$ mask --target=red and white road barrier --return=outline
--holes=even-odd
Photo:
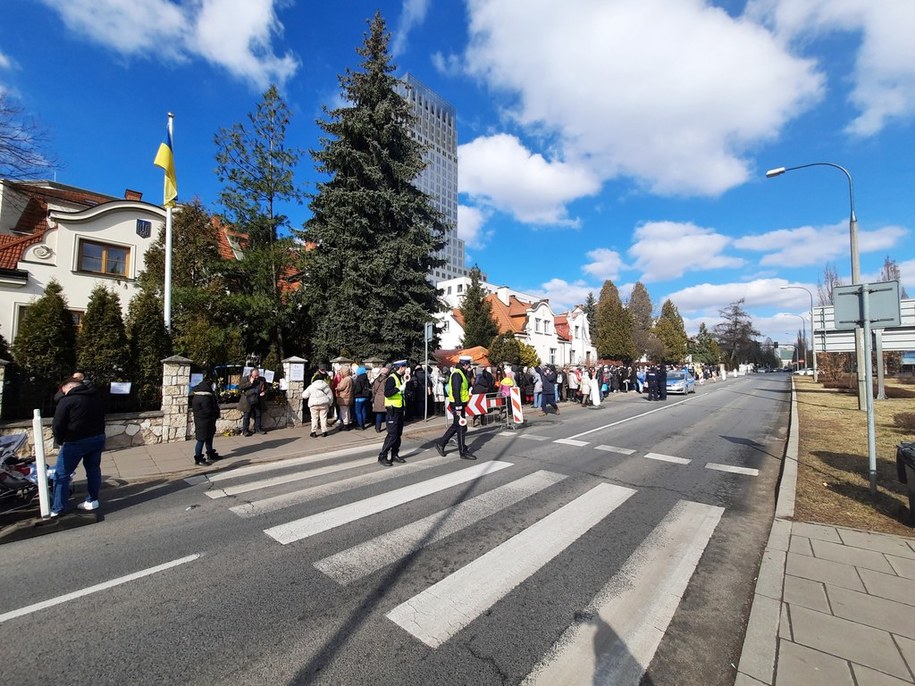
[[[521,390],[516,385],[510,388],[512,420],[514,424],[519,424],[523,423],[523,415],[521,395]]]

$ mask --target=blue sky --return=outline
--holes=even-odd
[[[828,262],[849,282],[849,185],[840,171],[818,166],[766,180],[766,169],[825,161],[841,164],[853,174],[863,277],[875,281],[886,255],[900,263],[904,285],[915,294],[913,191],[915,187],[915,3],[910,0],[622,0],[310,1],[302,0],[5,0],[0,35],[0,89],[50,132],[50,151],[60,160],[57,181],[119,196],[129,187],[153,202],[161,201],[162,174],[151,164],[170,110],[176,114],[174,139],[180,199],[196,196],[217,211],[214,133],[246,118],[271,82],[277,83],[294,114],[288,142],[309,150],[318,146],[320,106],[339,103],[338,73],[356,66],[367,19],[380,8],[392,33],[398,74],[409,71],[454,104],[458,112],[460,213],[459,232],[467,242],[467,264],[478,264],[494,283],[549,297],[557,309],[578,303],[610,277],[625,296],[636,280],[645,282],[657,310],[667,296],[676,303],[690,330],[719,321],[718,310],[741,297],[764,335],[790,342],[810,304],[806,292],[780,288],[798,284],[814,291]],[[296,180],[311,191],[315,166],[306,154]],[[309,216],[306,205],[287,208],[294,226]]]

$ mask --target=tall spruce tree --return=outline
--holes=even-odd
[[[463,296],[460,308],[464,322],[464,336],[462,342],[462,347],[467,348],[477,346],[488,346],[494,337],[499,333],[497,324],[493,318],[491,304],[486,299],[486,293],[480,284],[481,273],[478,267],[473,267],[470,272],[471,283]]]
[[[153,291],[141,290],[129,303],[125,327],[130,349],[130,363],[128,376],[134,385],[135,393],[140,402],[142,408],[156,407],[161,399],[162,367],[161,361],[172,354],[171,338],[165,326],[162,304]]]
[[[76,362],[76,329],[60,284],[53,279],[47,286],[44,294],[32,303],[26,310],[13,343],[12,352],[14,360],[27,377],[53,385],[73,373]]]
[[[285,335],[297,313],[286,296],[288,289],[282,287],[295,259],[296,247],[291,236],[288,218],[280,212],[280,203],[301,202],[305,196],[294,182],[294,171],[303,151],[286,144],[286,132],[291,120],[291,112],[274,84],[264,94],[254,113],[248,113],[248,124],[237,123],[229,129],[221,129],[215,136],[217,175],[223,186],[219,200],[226,210],[226,218],[237,230],[247,235],[243,261],[238,265],[244,277],[237,282],[236,295],[247,299],[244,305],[249,315],[246,325],[245,338],[249,349],[263,360],[273,346],[282,358],[285,354]],[[298,350],[303,343],[297,340],[292,346]]]
[[[312,359],[326,359],[341,354],[358,358],[376,354],[388,359],[402,357],[421,359],[424,325],[440,307],[434,285],[426,277],[443,262],[434,256],[444,245],[441,218],[430,203],[430,199],[412,184],[424,167],[422,146],[411,136],[409,126],[413,116],[408,103],[397,91],[389,49],[389,35],[380,12],[369,23],[364,43],[356,52],[363,58],[358,71],[347,70],[339,79],[345,106],[325,112],[328,118],[317,123],[327,135],[321,139],[321,148],[312,152],[318,168],[329,180],[319,183],[309,205],[313,214],[299,237],[314,248],[304,253],[302,263],[305,281],[302,296],[312,324]]]
[[[667,363],[678,363],[684,360],[687,353],[688,338],[682,317],[673,302],[668,299],[663,303],[661,313],[654,327],[654,335],[663,343],[663,361]]]
[[[594,342],[599,358],[630,362],[636,356],[632,338],[632,322],[629,312],[623,307],[618,290],[611,280],[606,280],[602,288],[597,304],[596,321],[596,334]]]
[[[693,356],[693,361],[705,364],[718,364],[720,351],[714,337],[707,327],[705,323],[701,321],[696,337],[690,341],[688,349],[689,353]]]
[[[92,290],[77,341],[77,365],[92,381],[99,385],[105,385],[115,380],[122,380],[126,377],[130,356],[129,346],[123,321],[119,295],[100,284]]]
[[[596,331],[597,302],[594,295],[590,290],[582,307],[582,308],[586,315],[588,322],[589,331],[594,335]]]
[[[641,281],[635,283],[627,305],[632,320],[633,330],[632,335],[636,356],[640,356],[648,350],[653,323],[653,306],[648,291]]]

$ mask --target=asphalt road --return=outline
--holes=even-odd
[[[153,488],[110,493],[101,523],[0,546],[0,683],[187,684],[597,684],[733,684],[760,556],[771,524],[777,479],[787,433],[790,386],[785,375],[753,376],[697,387],[697,394],[652,404],[633,393],[593,409],[563,413],[533,427],[512,432],[492,427],[469,435],[478,461],[439,458],[429,443],[405,442],[408,464],[383,469],[371,452],[322,455],[229,473],[220,480],[178,481]]]

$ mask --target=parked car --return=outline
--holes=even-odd
[[[695,392],[695,379],[688,371],[672,371],[667,373],[667,379],[666,388],[668,393],[680,393],[687,394]]]
[[[793,372],[794,375],[809,376],[813,376],[813,370],[809,368],[801,368]]]

